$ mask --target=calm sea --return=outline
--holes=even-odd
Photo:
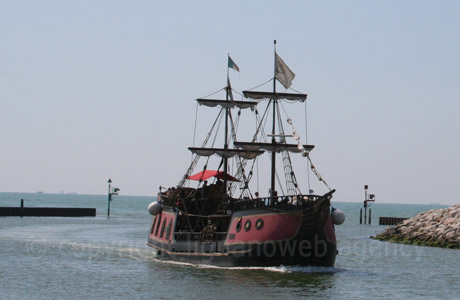
[[[243,268],[222,268],[207,266],[170,263],[157,260],[152,250],[146,246],[148,231],[151,219],[146,209],[153,197],[116,196],[112,202],[111,217],[107,218],[107,196],[79,195],[0,193],[0,206],[18,206],[22,197],[26,206],[97,207],[97,217],[87,218],[0,217],[0,299],[238,299],[382,299],[460,299],[460,250],[441,249],[394,244],[371,240],[370,236],[382,231],[386,227],[377,225],[379,216],[411,217],[418,213],[443,206],[390,204],[373,204],[372,209],[373,225],[359,225],[359,211],[361,203],[334,202],[334,206],[345,212],[347,219],[344,225],[336,226],[339,254],[334,268],[303,267]]]

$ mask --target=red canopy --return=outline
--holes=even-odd
[[[202,180],[202,181],[207,179],[211,177],[213,177],[224,180],[224,173],[223,171],[209,170],[205,170],[203,171],[195,174],[188,177],[188,179],[199,181]],[[232,176],[228,174],[226,176],[227,181],[234,181],[238,182],[241,181]]]

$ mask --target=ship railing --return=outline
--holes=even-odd
[[[233,210],[235,211],[256,208],[264,208],[264,207],[280,209],[285,210],[289,210],[304,209],[316,203],[316,201],[325,196],[308,194],[309,195],[299,195],[279,196],[258,198],[250,199],[246,199],[240,200],[233,202]]]
[[[227,232],[214,232],[211,234],[206,235],[202,232],[190,232],[185,231],[181,232],[176,232],[174,233],[174,237],[176,241],[208,241],[223,240],[226,238]]]

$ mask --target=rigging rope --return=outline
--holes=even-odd
[[[257,86],[250,89],[248,89],[248,91],[253,90],[260,87],[261,86],[262,86],[268,83],[269,82],[273,81],[274,77],[271,78],[267,81]]]
[[[259,161],[257,158],[252,161],[252,165],[247,176],[245,172],[245,167],[248,161],[239,157],[238,158],[239,166],[237,171],[236,178],[240,179],[242,176],[243,180],[241,183],[242,192],[239,198],[243,197],[247,189],[249,194],[248,196],[252,199],[252,194],[249,188],[248,183],[250,182],[253,175],[253,171],[255,166],[255,163]],[[256,141],[260,128],[263,128],[261,122],[259,115],[257,108],[254,112],[255,116],[256,133],[253,135],[252,142]],[[263,119],[267,113],[268,109],[268,105],[264,113]],[[232,126],[232,131],[235,127],[231,118]],[[236,141],[236,134],[232,132],[234,136],[234,141]],[[259,191],[259,183],[257,180],[257,188]],[[239,115],[238,117],[238,123],[239,121]],[[236,188],[236,185],[233,186]],[[233,194],[233,189],[232,192]]]
[[[219,119],[218,125],[216,131],[211,147],[214,147],[214,145],[216,141],[219,130],[223,119],[223,114],[222,112],[226,109],[222,108],[220,112],[218,117]]]
[[[298,147],[302,152],[302,156],[307,157],[308,161],[310,165],[310,168],[314,174],[315,174],[319,181],[323,182],[330,191],[331,189],[327,183],[322,177],[319,172],[313,164],[308,151],[304,148],[300,138],[297,133],[293,125],[292,121],[289,117],[286,111],[284,110],[284,111],[288,117],[287,121],[291,126],[293,134],[292,135],[298,142]],[[283,108],[284,109],[284,106],[282,106]]]
[[[267,105],[267,107],[264,113],[262,118],[260,118],[257,110],[255,110],[256,120],[256,124],[255,122],[256,127],[256,131],[252,139],[252,142],[256,142],[259,132],[263,133],[263,130],[264,126],[262,126],[262,120],[263,122],[264,118],[266,122],[268,118],[267,118],[265,119],[265,116],[266,116],[268,111],[269,105]],[[256,162],[258,163],[258,158],[254,159],[250,170],[247,176],[247,178],[246,182],[249,183],[249,182],[252,178],[253,174],[253,172]],[[259,182],[258,180],[257,183],[257,188],[259,192]],[[242,184],[243,186],[247,183],[243,182]],[[242,170],[244,173],[244,168]],[[244,176],[246,176],[245,173]],[[259,180],[259,176],[258,179]]]
[[[182,187],[186,181],[193,171],[200,157],[199,155],[195,155],[195,157],[191,163],[189,167],[181,180],[178,184],[177,187]],[[207,144],[217,122],[219,120],[222,113],[222,110],[221,110],[218,115],[206,137],[202,145],[203,148],[206,144]],[[206,163],[205,167],[207,165]],[[209,156],[208,159],[209,161]]]
[[[308,145],[308,127],[307,110],[307,101],[304,102],[305,111],[304,109],[305,121],[305,126],[306,130],[305,132],[306,142]],[[309,161],[307,160],[306,164],[307,166],[307,170],[306,168],[308,186],[309,192],[311,191],[310,175],[310,171],[309,173],[308,170],[310,167]]]
[[[259,158],[257,158],[252,161],[252,165],[248,174],[247,178],[247,182],[248,184],[251,180],[253,176],[254,172],[254,167],[256,167],[257,177],[257,195],[260,191],[259,178],[258,164]],[[254,112],[255,116],[255,123],[256,133],[253,137],[251,142],[256,142],[258,133],[259,132],[261,127],[260,126],[268,111],[268,107],[267,107],[262,118],[260,118],[257,108]],[[251,199],[252,198],[252,194],[250,194]]]
[[[293,134],[292,134],[294,138],[298,141],[298,147],[302,152],[302,156],[307,157],[307,158],[310,163],[310,167],[312,171],[317,177],[319,181],[323,182],[330,191],[332,190],[326,182],[322,177],[319,172],[314,165],[309,155],[309,151],[308,151],[304,148],[300,138],[297,133],[292,123],[292,119],[287,119],[287,121],[291,126]]]
[[[232,91],[236,93],[241,96],[241,99],[243,99],[243,94],[240,93],[232,88]]]
[[[231,134],[229,137],[229,143],[231,138],[234,142],[238,141],[236,136],[240,119],[241,114],[241,110],[240,108],[236,121],[236,126],[235,124],[232,116],[231,111],[229,112],[230,116]],[[238,155],[235,161],[237,164],[237,174],[234,176],[238,179],[243,178],[243,183],[247,182],[247,178],[244,172],[244,167],[246,163],[246,160],[241,159]],[[237,185],[232,182],[231,182],[229,187],[230,195],[231,196],[232,196]]]
[[[308,169],[311,169],[311,160],[309,156],[309,152],[307,151],[302,153],[303,156],[308,158],[306,162],[307,167],[306,171],[307,175],[307,180],[309,192],[311,191],[310,172],[309,174]],[[306,140],[307,145],[308,143],[308,133],[307,112],[307,102],[305,101],[305,124],[306,132],[305,130]],[[290,120],[291,120],[283,104],[281,104],[282,108],[288,119],[288,124]],[[299,136],[299,139],[294,139],[298,140],[299,146],[303,148],[303,146],[301,142]],[[292,124],[291,125],[293,132],[293,137],[294,135],[294,131],[297,136],[298,136]],[[297,90],[290,88],[293,90],[297,92],[299,92]],[[326,185],[329,189],[330,190],[329,186],[325,183]],[[322,181],[324,180],[319,180]]]
[[[291,87],[290,90],[296,91],[294,92],[301,94],[305,94]]]
[[[197,127],[198,111],[198,107],[199,105],[197,101],[196,106],[195,119],[194,130],[193,139],[193,143],[192,144],[194,148],[195,145],[196,129]]]
[[[200,97],[203,99],[214,95],[221,91],[226,89],[226,87],[220,89],[219,90],[208,95],[203,97]]]
[[[294,172],[289,152],[287,151],[282,151],[283,166],[284,168],[286,183],[286,187],[289,194],[293,194],[297,193],[301,194],[301,191],[297,183],[297,179]],[[277,105],[278,114],[279,132],[283,136],[279,138],[281,143],[286,143],[284,127],[283,128],[281,113]],[[284,107],[281,102],[282,107],[284,111]]]

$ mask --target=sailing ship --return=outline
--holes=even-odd
[[[235,100],[229,78],[229,69],[240,70],[228,55],[226,98],[220,99],[198,98],[199,106],[219,107],[218,115],[201,147],[188,147],[192,154],[191,163],[177,186],[166,189],[160,186],[157,200],[149,205],[148,210],[153,215],[148,238],[148,246],[154,248],[159,258],[183,262],[224,266],[270,266],[287,265],[334,266],[337,252],[335,226],[344,222],[344,214],[330,205],[334,190],[328,187],[329,191],[321,195],[314,194],[312,190],[303,194],[294,172],[291,155],[300,155],[321,181],[327,185],[311,161],[309,153],[315,146],[303,144],[290,118],[285,119],[292,133],[286,134],[280,106],[283,101],[301,103],[306,101],[307,94],[280,92],[276,91],[276,82],[281,83],[287,90],[291,85],[294,74],[277,54],[275,40],[275,75],[273,79],[273,90],[269,92],[247,90],[242,92],[245,100]],[[250,188],[257,162],[264,153],[270,156],[270,182],[267,196],[259,196],[259,186]],[[242,111],[249,109],[254,112],[257,120],[256,132],[248,142],[237,138],[237,121]],[[215,139],[210,139],[223,118],[225,125],[222,147],[214,147]],[[201,157],[206,159],[202,169],[193,174]],[[271,119],[271,134],[264,135],[267,119]],[[256,109],[266,103],[265,110],[261,118]],[[284,173],[284,182],[279,181],[278,170]],[[217,156],[217,161],[213,169],[208,168]],[[277,168],[278,156],[284,167]],[[195,187],[189,186],[196,181]],[[292,138],[295,142],[287,143]]]

